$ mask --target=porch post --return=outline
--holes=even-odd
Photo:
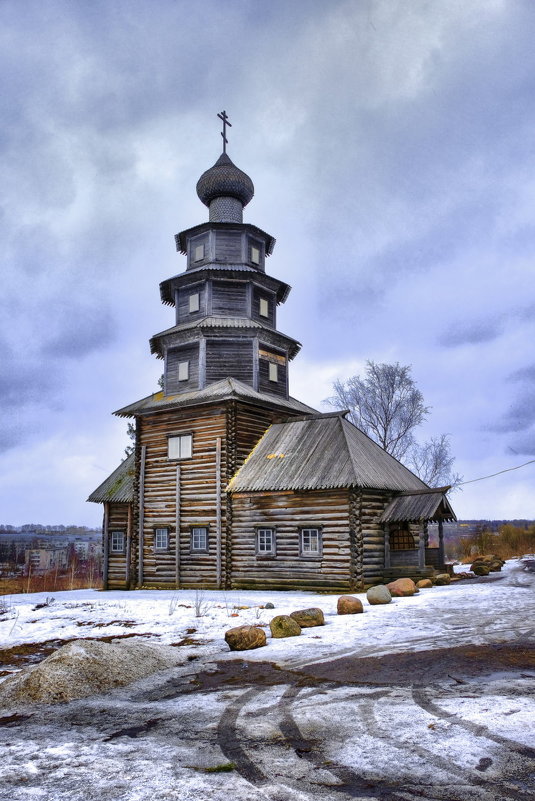
[[[425,536],[423,524],[420,529],[419,536],[419,554],[418,552],[419,568],[421,569],[425,568]]]
[[[444,568],[445,557],[444,548],[443,523],[442,518],[438,522],[438,551],[439,567]]]
[[[391,563],[390,556],[390,547],[389,528],[388,524],[383,524],[384,538],[384,564],[385,568],[390,568]]]

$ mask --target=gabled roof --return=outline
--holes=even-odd
[[[91,494],[87,500],[91,502],[99,503],[106,502],[122,502],[127,503],[133,501],[133,489],[135,470],[134,452],[128,456],[110,476],[96,489]]]
[[[393,499],[383,512],[379,522],[411,522],[444,520],[455,521],[456,517],[450,504],[444,493],[450,488],[445,486],[434,491],[415,493],[406,493]]]
[[[272,394],[255,391],[252,387],[233,378],[227,378],[209,385],[203,389],[178,394],[165,396],[163,392],[156,393],[114,412],[117,416],[126,417],[156,412],[163,409],[185,408],[204,404],[216,401],[234,400],[242,400],[282,410],[298,411],[302,414],[317,414],[316,410],[293,398],[286,398]]]
[[[345,413],[334,413],[273,425],[269,428],[241,468],[227,486],[233,492],[328,489],[354,486],[402,491],[427,489],[425,483],[341,415]]]

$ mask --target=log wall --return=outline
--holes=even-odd
[[[383,582],[385,553],[384,548],[384,533],[382,525],[378,520],[394,494],[388,492],[362,488],[360,492],[360,513],[362,544],[362,570],[361,579],[364,587]]]
[[[129,504],[125,503],[110,503],[108,514],[107,542],[106,546],[108,550],[108,574],[107,589],[127,589],[127,544],[129,517]],[[123,553],[113,553],[110,551],[111,543],[111,531],[120,531],[124,533],[125,549]]]
[[[232,588],[292,589],[346,591],[354,588],[350,535],[349,492],[345,490],[305,492],[241,493],[232,496]],[[299,555],[299,527],[318,527],[322,529],[322,553],[320,557],[303,557]],[[256,556],[256,530],[260,526],[276,528],[276,553],[274,557]]]

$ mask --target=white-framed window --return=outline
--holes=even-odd
[[[110,542],[110,553],[124,553],[125,547],[125,533],[122,531],[111,531]]]
[[[268,299],[264,298],[260,298],[259,301],[259,312],[260,316],[267,317],[269,317],[269,303]]]
[[[189,295],[189,313],[198,312],[200,307],[200,296],[198,291]]]
[[[300,531],[300,555],[306,557],[317,557],[322,555],[322,531],[318,528],[302,528]]]
[[[260,264],[260,251],[259,247],[253,246],[251,246],[251,261],[256,264]]]
[[[182,459],[191,458],[192,454],[192,434],[184,434],[182,435],[173,435],[168,437],[168,459]]]
[[[169,529],[166,527],[159,527],[154,529],[154,546],[155,550],[168,550],[169,544]]]
[[[189,378],[189,361],[182,361],[184,362],[179,362],[178,367],[178,381],[187,381]]]
[[[203,259],[205,254],[205,248],[204,244],[199,244],[194,247],[194,261],[199,261]]]
[[[191,527],[191,552],[208,552],[208,527]]]
[[[275,556],[275,529],[270,527],[256,528],[256,552],[258,556]]]
[[[278,365],[275,363],[269,362],[268,371],[269,369],[269,380],[273,382],[277,382],[278,380]]]

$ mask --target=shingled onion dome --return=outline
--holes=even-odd
[[[209,222],[243,222],[243,207],[249,203],[254,194],[254,187],[252,181],[248,175],[234,165],[226,153],[222,153],[217,162],[209,169],[202,174],[197,184],[196,190],[199,198],[209,209]]]

